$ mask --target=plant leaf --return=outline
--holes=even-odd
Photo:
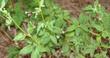
[[[24,40],[26,36],[22,33],[19,33],[15,36],[14,40],[17,41]]]
[[[31,21],[30,21],[28,25],[28,29],[26,30],[31,34],[33,32],[34,28],[34,26]]]
[[[102,31],[103,31],[103,27],[99,25],[96,25],[94,26],[97,30]]]
[[[16,3],[15,5],[14,12],[15,10],[15,14],[12,16],[15,21],[17,24],[18,25],[20,25],[24,19],[25,16],[23,11],[20,7],[20,3]]]
[[[73,25],[67,28],[67,32],[70,32],[74,30],[78,27],[77,25]]]
[[[80,26],[83,30],[88,32],[89,31],[88,26],[84,25],[81,24]]]
[[[65,34],[67,35],[65,36],[69,37],[73,37],[75,34],[75,32],[70,32]]]
[[[70,50],[69,51],[69,47],[68,44],[64,44],[66,45],[63,45],[62,50],[64,54],[68,54]]]
[[[36,48],[36,49],[32,51],[31,58],[40,58],[40,53],[38,48]]]
[[[109,33],[107,31],[103,31],[102,33],[102,37],[105,37],[103,38],[109,37]]]
[[[100,44],[101,41],[101,36],[97,36],[96,39]]]
[[[17,58],[19,53],[19,48],[14,46],[9,46],[7,51],[8,53],[8,58]]]
[[[57,44],[57,38],[54,36],[50,36],[51,41],[55,44]]]
[[[24,54],[23,55],[31,53],[33,49],[33,46],[32,45],[28,45],[26,46],[22,49],[20,50],[20,54]]]
[[[0,1],[1,2],[1,7],[0,7],[1,9],[5,7],[5,4],[6,4],[7,0],[2,0]],[[2,2],[1,1],[2,1]]]

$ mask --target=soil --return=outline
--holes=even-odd
[[[78,17],[82,9],[83,8],[89,4],[91,4],[95,1],[93,0],[55,0],[56,3],[60,5],[63,9],[68,10],[71,14],[71,16]],[[0,58],[8,58],[7,55],[7,46],[10,45],[11,41],[8,39],[10,38],[6,36],[8,35],[4,32],[1,32],[4,30],[0,30]],[[106,11],[110,11],[110,0],[100,0],[101,5],[103,6],[108,10]],[[23,58],[27,58],[29,57],[25,57]],[[110,49],[109,48],[109,50],[110,50]]]
[[[63,9],[68,10],[71,14],[72,16],[77,17],[78,17],[78,16],[82,9],[83,8],[89,4],[91,4],[95,1],[93,0],[55,0],[55,2],[59,4]],[[110,10],[110,0],[100,0],[100,4],[105,7],[109,12]]]

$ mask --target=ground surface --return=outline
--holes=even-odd
[[[79,14],[82,8],[88,4],[94,3],[93,2],[93,0],[55,0],[55,2],[59,4],[62,8],[68,10],[71,14],[72,16],[77,17],[78,17]],[[6,30],[4,30],[6,32],[2,32],[4,31],[2,30],[0,30],[0,58],[7,58],[6,53],[7,55],[7,50],[6,52],[7,49],[6,48],[10,43],[11,45],[11,43],[8,36],[7,37]],[[103,5],[109,12],[110,10],[110,0],[100,0],[101,5]],[[24,57],[27,58],[29,57]]]
[[[55,2],[59,4],[63,9],[69,10],[69,11],[71,14],[72,15],[75,17],[77,17],[79,14],[82,8],[83,8],[89,4],[91,4],[95,1],[93,0],[55,0]],[[106,9],[110,11],[110,0],[100,0],[101,5],[103,5]]]

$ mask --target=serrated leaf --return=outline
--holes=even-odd
[[[31,53],[33,49],[33,46],[32,45],[28,45],[24,47],[24,48],[20,50],[20,54],[25,55]]]
[[[36,49],[32,51],[31,56],[31,58],[40,58],[40,53],[38,48],[36,48]]]
[[[109,33],[105,31],[102,32],[102,37],[107,38],[105,37],[109,37]]]
[[[88,26],[84,25],[80,25],[80,26],[83,30],[88,32],[89,31]]]
[[[99,31],[103,31],[103,27],[99,25],[95,25],[94,27]]]
[[[64,10],[63,18],[66,20],[68,20],[70,17],[70,13],[66,10]]]
[[[75,25],[79,25],[79,23],[77,19],[74,19],[73,24]]]
[[[57,38],[54,36],[50,36],[51,41],[55,44],[57,44]]]
[[[66,31],[69,32],[73,31],[74,30],[78,27],[77,25],[73,25],[69,27],[68,27]]]
[[[54,26],[54,21],[50,22],[47,22],[47,29],[54,33],[58,33],[57,34],[61,32],[61,28],[60,28],[56,26]]]
[[[42,37],[39,39],[39,42],[43,44],[44,45],[48,44],[48,43],[50,40],[49,33],[48,32],[44,32],[40,31],[44,34],[40,36]]]
[[[39,49],[39,52],[48,52],[49,50],[49,48],[44,46],[39,45],[39,46],[36,47]]]
[[[69,54],[67,53],[71,50],[69,50],[69,45],[68,44],[64,44],[62,48],[62,50],[64,54]]]
[[[79,28],[78,27],[75,31],[76,36],[79,36],[82,30]]]
[[[56,25],[54,26],[58,27],[62,27],[65,23],[65,21],[61,19],[58,19],[54,22],[58,22],[54,24]]]
[[[93,9],[94,8],[90,5],[86,7],[83,9],[86,11],[92,11]]]
[[[78,58],[85,58],[83,55],[79,54],[75,57]]]
[[[28,27],[27,31],[31,34],[33,32],[34,28],[34,26],[31,21],[28,23]]]
[[[14,46],[9,46],[7,51],[8,53],[8,58],[17,58],[19,53],[19,48]]]
[[[55,27],[54,29],[53,27],[53,32],[58,34],[61,33],[61,28]]]
[[[81,13],[78,19],[80,20],[78,20],[80,24],[87,24],[87,23],[90,18],[90,17],[82,13]]]
[[[41,29],[45,26],[44,23],[40,22],[39,24],[38,22],[37,33],[39,33]]]
[[[101,36],[97,36],[96,39],[100,44],[101,41]]]
[[[25,39],[25,35],[23,33],[19,33],[15,36],[14,40],[17,41],[24,40]]]
[[[92,21],[91,23],[92,27],[96,28],[98,31],[103,31],[104,29],[101,24],[97,24],[96,22]]]

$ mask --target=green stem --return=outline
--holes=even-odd
[[[45,18],[44,18],[42,10],[41,11],[41,16],[43,20],[43,22],[45,22]]]
[[[13,18],[12,20],[17,27],[27,36],[31,38],[32,42],[38,43],[37,42],[34,38],[33,38],[31,34],[25,32],[14,20]]]
[[[5,13],[1,11],[3,13],[7,15],[5,16],[10,18],[8,19],[13,21],[13,22],[19,29],[20,30],[27,36],[31,38],[32,42],[35,42],[37,45],[37,41],[33,38],[31,34],[25,32],[15,21],[10,15],[10,14]]]

